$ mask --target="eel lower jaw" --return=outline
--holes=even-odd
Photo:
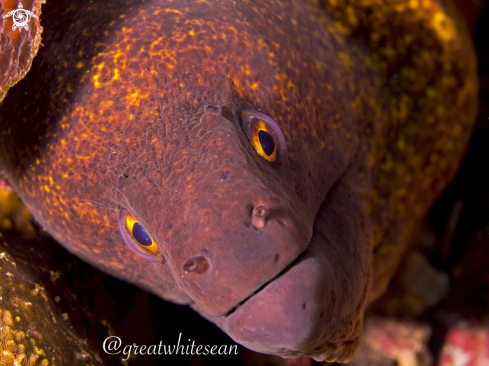
[[[303,252],[291,263],[287,266],[276,276],[270,280],[264,283],[262,286],[252,293],[229,311],[229,312],[222,317],[227,318],[237,311],[236,310],[242,306],[248,301],[256,295],[258,294],[273,282],[283,275],[300,260],[303,256],[305,252]]]
[[[284,357],[297,357],[309,353],[310,343],[315,341],[322,336],[321,332],[325,330],[325,322],[330,312],[330,298],[324,300],[324,294],[331,294],[330,275],[324,268],[329,266],[320,265],[314,257],[309,257],[307,250],[291,265],[287,269],[250,298],[224,319],[223,328],[229,336],[239,343],[257,352],[275,354]]]
[[[337,302],[341,302],[341,296],[335,288],[335,275],[327,258],[323,253],[310,245],[308,249],[298,257],[278,275],[242,301],[224,316],[211,316],[202,311],[194,304],[190,306],[204,317],[218,326],[234,340],[246,347],[257,352],[276,355],[286,358],[309,356],[318,361],[346,361],[350,358],[357,346],[361,332],[356,325],[354,331],[347,330],[342,325],[344,314],[338,314],[339,307]],[[350,312],[343,308],[339,313]]]
[[[190,303],[191,308],[197,312],[202,316],[208,320],[214,323],[223,329],[223,325],[225,320],[233,314],[242,306],[255,296],[265,289],[274,281],[278,278],[283,275],[300,260],[303,256],[305,252],[303,252],[291,263],[284,268],[280,273],[273,278],[266,282],[259,288],[253,292],[247,297],[241,301],[235,306],[225,314],[220,316],[215,316],[208,314],[204,311],[194,302]]]

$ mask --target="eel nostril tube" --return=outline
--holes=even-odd
[[[252,212],[252,223],[255,229],[259,230],[266,226],[266,218],[269,212],[269,208],[263,205],[259,205],[255,207],[254,208]]]
[[[189,259],[188,259],[183,266],[183,270],[187,273],[193,272],[198,273],[204,272],[206,270],[207,266],[207,262],[205,258],[203,257],[193,257]]]

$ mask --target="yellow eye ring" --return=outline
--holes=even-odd
[[[265,122],[261,120],[257,120],[251,127],[252,143],[257,153],[265,159],[270,162],[275,162],[277,158],[277,144],[275,140],[274,133],[268,127]]]
[[[284,136],[280,128],[274,120],[266,115],[257,111],[245,109],[241,111],[241,125],[251,144],[255,150],[262,158],[276,166],[280,166],[284,164],[287,158],[287,148]]]
[[[159,250],[157,245],[152,238],[146,231],[142,225],[128,212],[125,219],[125,224],[127,232],[138,246],[142,249],[150,253],[155,255],[159,253]]]

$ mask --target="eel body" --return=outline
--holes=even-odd
[[[476,60],[467,32],[449,3],[438,0],[383,1],[379,0],[312,1],[272,0],[128,0],[124,1],[52,1],[42,6],[43,44],[28,75],[9,91],[0,108],[0,167],[36,219],[66,248],[99,268],[176,303],[187,304],[228,333],[236,341],[256,351],[288,357],[307,355],[317,360],[348,361],[359,343],[364,308],[383,291],[405,248],[409,235],[456,171],[471,132],[477,106]]]

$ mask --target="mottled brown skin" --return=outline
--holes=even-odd
[[[256,351],[290,357],[305,355],[319,359],[348,361],[359,343],[364,307],[383,291],[403,252],[410,233],[455,172],[470,134],[476,109],[477,86],[474,56],[467,34],[452,9],[435,0],[385,1],[376,0],[324,1],[146,1],[142,0],[47,3],[43,9],[44,47],[35,61],[32,72],[10,92],[0,110],[0,162],[17,192],[40,223],[65,247],[101,269],[141,286],[169,300],[189,305],[225,330],[235,340]],[[274,166],[259,156],[242,132],[239,119],[241,109],[255,109],[276,120],[286,139],[288,158],[283,166]],[[121,238],[116,214],[120,205],[133,214],[157,242],[164,260],[148,262],[131,252]],[[270,208],[265,226],[257,231],[251,224],[251,211],[259,204]],[[186,273],[183,265],[194,256],[206,258],[205,271]]]

